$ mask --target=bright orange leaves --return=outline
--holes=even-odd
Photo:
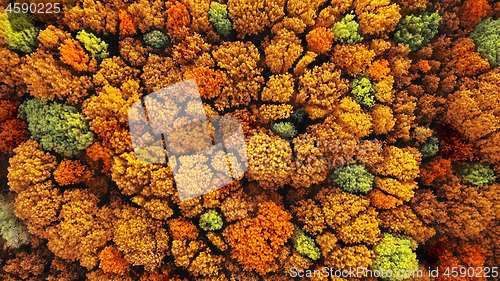
[[[182,218],[177,218],[179,219],[174,219],[170,221],[169,222],[170,231],[174,240],[193,240],[197,238],[199,230],[197,228],[193,223],[187,220]]]
[[[119,15],[120,25],[119,23],[120,35],[123,36],[131,36],[135,34],[136,33],[136,29],[131,16],[127,11],[123,10],[121,10]]]
[[[488,4],[488,0],[466,0],[462,5],[460,12],[460,20],[461,26],[465,28],[470,32],[478,22],[479,23],[487,14],[491,7]]]
[[[228,227],[224,230],[224,236],[232,248],[232,256],[242,264],[245,270],[254,270],[260,274],[264,274],[277,269],[277,260],[280,249],[292,235],[294,230],[293,224],[289,221],[292,216],[281,207],[272,202],[265,202],[260,205],[257,217],[252,219],[248,218],[240,221],[235,224]]]
[[[87,70],[89,60],[88,56],[78,42],[72,39],[67,39],[59,48],[61,55],[61,60],[65,63],[72,66],[75,70],[79,71],[83,71]]]
[[[82,182],[86,180],[91,176],[91,172],[84,166],[79,163],[79,161],[63,160],[59,165],[54,172],[54,177],[57,183],[63,186],[66,185],[77,184]]]
[[[185,6],[181,3],[177,2],[174,4],[166,11],[167,15],[167,20],[166,24],[167,28],[168,29],[172,32],[175,33],[179,32],[182,27],[189,27],[190,23],[190,16],[188,11]]]
[[[390,70],[388,61],[384,59],[379,59],[381,60],[374,61],[369,67],[367,72],[370,77],[376,80],[379,80],[389,74]]]
[[[429,61],[427,60],[419,60],[416,65],[418,69],[425,73],[429,71],[430,69],[431,71],[431,66],[429,65]]]
[[[373,206],[379,209],[390,209],[403,204],[403,201],[393,196],[384,193],[378,189],[374,189],[374,190],[370,192],[368,196],[371,202],[372,206]]]
[[[200,66],[190,71],[184,72],[184,79],[196,78],[196,80],[200,94],[200,96],[207,99],[211,99],[217,97],[220,93],[224,85],[227,78],[226,73],[219,70],[214,70],[208,67],[204,66]]]
[[[334,36],[331,30],[324,27],[319,27],[309,32],[306,36],[306,40],[308,44],[308,50],[321,54],[328,52],[331,48],[333,43],[333,38]]]
[[[99,255],[100,260],[99,267],[106,273],[110,273],[122,275],[126,273],[129,269],[129,265],[124,259],[119,251],[113,246],[109,246],[104,248]]]

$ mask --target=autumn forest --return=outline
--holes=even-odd
[[[500,1],[492,0],[15,0],[0,0],[0,280],[191,281],[382,280],[386,281],[419,280],[499,280],[500,251]],[[230,116],[245,137],[237,138],[207,122],[205,137],[191,119],[201,115],[213,121],[217,117]],[[224,137],[224,152],[211,150],[200,156],[196,140],[215,142],[216,131]],[[147,107],[147,120],[159,120],[151,132],[130,118]],[[195,81],[198,102],[185,102],[193,93],[182,90],[184,81]],[[172,149],[136,148],[156,136],[159,143]],[[189,136],[175,130],[165,134],[164,128],[192,128],[199,133]],[[349,276],[332,274],[362,268],[364,273]],[[187,200],[180,193],[180,186],[194,192]],[[172,85],[170,95],[151,96]],[[396,273],[421,271],[423,275],[407,276]],[[145,135],[139,139],[132,138],[138,130]],[[365,270],[387,273],[379,277]]]

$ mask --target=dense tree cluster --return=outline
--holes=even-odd
[[[364,268],[397,272],[423,269],[424,277],[408,280],[427,280],[427,269],[497,267],[500,263],[500,81],[500,2],[488,0],[137,0],[40,0],[0,1],[0,251],[0,279],[8,281],[30,280],[223,281],[291,280],[290,269],[305,270]],[[34,4],[61,8],[58,13],[33,13]],[[376,280],[367,275],[348,280]],[[452,280],[441,271],[437,280]],[[404,280],[396,275],[381,280]],[[314,275],[313,280],[328,280]]]

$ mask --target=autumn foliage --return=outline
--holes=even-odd
[[[425,168],[421,170],[421,179],[425,185],[432,185],[432,183],[441,181],[446,180],[447,177],[450,176],[452,171],[451,166],[451,160],[447,159],[441,159],[437,159],[428,164]]]
[[[462,5],[460,11],[460,22],[462,26],[468,30],[472,30],[476,24],[480,22],[487,14],[491,7],[488,3],[488,0],[476,0],[478,1],[466,0]]]
[[[59,165],[54,172],[54,177],[57,183],[62,186],[66,185],[77,184],[89,179],[91,173],[86,167],[81,165],[78,161],[64,160]]]
[[[255,218],[243,220],[238,223],[231,226],[225,230],[224,235],[229,244],[233,248],[232,256],[242,263],[244,269],[248,270],[253,269],[259,273],[264,274],[272,270],[276,270],[276,260],[278,257],[280,248],[291,236],[293,232],[293,226],[289,221],[291,217],[289,213],[285,211],[274,203],[270,202],[266,202],[259,206],[259,210]],[[249,244],[243,243],[246,240]]]
[[[128,263],[124,260],[121,253],[113,246],[109,246],[104,248],[99,255],[100,260],[99,267],[106,273],[110,273],[122,275],[128,271],[129,269]]]
[[[329,51],[333,42],[333,34],[330,30],[323,27],[322,27],[315,29],[308,33],[306,37],[306,39],[308,43],[308,49],[319,54],[325,53]]]
[[[453,239],[442,238],[431,244],[427,251],[429,265],[433,267],[438,267],[442,268],[453,267],[462,268],[460,267],[471,268],[475,268],[484,266],[485,259],[484,255],[484,251],[482,247],[476,243]],[[474,278],[467,274],[459,274],[462,276],[454,277],[442,275],[436,280],[473,280]]]
[[[87,70],[89,59],[88,55],[84,51],[83,49],[77,41],[71,39],[67,39],[59,48],[61,55],[61,60],[67,64],[72,66],[75,70],[79,71],[83,71]]]
[[[133,35],[136,33],[136,29],[133,20],[132,16],[126,11],[122,10],[119,15],[120,24],[119,25],[120,34],[123,36],[128,36]]]
[[[476,280],[470,276],[444,276],[445,268],[495,268],[500,262],[500,2],[487,0],[216,0],[70,0],[0,1],[0,186],[3,192],[0,207],[0,280],[127,281],[171,280],[176,281],[288,281],[293,268],[304,271],[306,279],[328,281],[352,280],[375,281],[376,277],[307,276],[324,269],[345,270],[364,268],[375,270],[422,269],[424,277],[409,280]],[[35,7],[52,5],[53,14],[31,11]],[[437,278],[426,276],[436,266],[441,270]],[[387,281],[404,280],[395,276],[377,279]]]

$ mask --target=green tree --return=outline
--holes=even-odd
[[[271,130],[281,137],[285,139],[289,139],[295,136],[297,132],[294,126],[291,122],[276,122],[271,125]]]
[[[108,49],[108,44],[104,42],[104,41],[97,37],[92,33],[88,33],[84,30],[82,30],[77,34],[76,39],[80,41],[85,49],[90,53],[91,57],[102,60],[103,59],[109,56]]]
[[[217,2],[211,2],[209,11],[208,12],[210,22],[214,27],[216,29],[217,33],[225,37],[229,36],[232,30],[232,24],[229,18],[226,4],[221,4]]]
[[[491,64],[496,67],[500,66],[500,19],[494,20],[490,17],[478,23],[474,29],[470,34],[470,38],[474,40],[476,47],[477,51],[484,57],[488,59]]]
[[[219,230],[223,227],[223,222],[221,216],[214,210],[211,209],[206,212],[200,216],[200,219],[199,224],[202,229],[206,231],[212,231]]]
[[[349,165],[336,171],[331,175],[331,180],[339,186],[346,191],[353,193],[362,192],[360,193],[365,193],[371,190],[373,186],[374,177],[364,166],[358,165]]]
[[[351,13],[344,16],[341,21],[335,23],[332,29],[335,37],[335,40],[341,42],[341,43],[356,44],[362,41],[363,37],[358,33],[359,24],[354,20],[355,16],[353,13]]]
[[[441,20],[441,16],[437,12],[433,13],[425,12],[417,16],[415,15],[407,15],[398,25],[397,30],[394,36],[394,41],[397,43],[403,43],[409,45],[410,51],[415,51],[423,46],[427,45],[430,41],[438,32],[439,24]]]
[[[320,258],[320,250],[315,243],[313,239],[305,234],[299,227],[295,225],[294,240],[294,247],[297,251],[299,253],[313,260],[316,260]]]
[[[352,92],[355,99],[360,105],[365,106],[369,108],[373,107],[375,104],[375,95],[374,93],[375,91],[371,82],[368,78],[364,77],[360,79],[355,79],[352,84],[353,89]]]
[[[32,138],[40,142],[42,148],[47,151],[54,151],[66,157],[74,156],[86,148],[93,141],[93,136],[84,120],[83,116],[73,107],[56,103],[48,104],[37,99],[32,99],[24,102],[19,108],[19,118],[27,120],[29,130]]]
[[[483,163],[469,163],[463,167],[459,170],[459,174],[463,180],[471,184],[476,185],[483,186],[481,185],[487,184],[495,180],[496,177],[492,169],[489,168],[487,164]]]
[[[373,248],[376,256],[372,266],[373,270],[385,270],[383,272],[392,271],[392,277],[384,276],[384,280],[401,280],[406,279],[404,276],[399,278],[397,272],[401,270],[404,272],[408,270],[412,272],[418,269],[418,262],[416,254],[414,252],[418,246],[417,242],[408,237],[400,236],[395,236],[385,232],[383,239]]]
[[[158,30],[154,30],[144,35],[143,38],[146,44],[154,47],[159,49],[164,47],[169,43],[169,39],[167,35],[166,35],[162,32]]]
[[[33,18],[30,14],[20,13],[6,12],[0,13],[0,35],[4,40],[12,49],[20,51],[27,53],[33,52],[38,44],[37,36],[38,36],[39,29],[34,26]]]
[[[439,141],[437,137],[433,136],[432,136],[428,138],[425,143],[421,146],[420,151],[423,157],[430,157],[435,155],[439,150]]]
[[[22,221],[16,215],[14,211],[14,205],[11,198],[7,197],[9,196],[0,195],[0,231],[1,235],[6,242],[5,246],[13,248],[17,248],[22,245],[30,242],[30,236],[28,231],[26,227]]]

